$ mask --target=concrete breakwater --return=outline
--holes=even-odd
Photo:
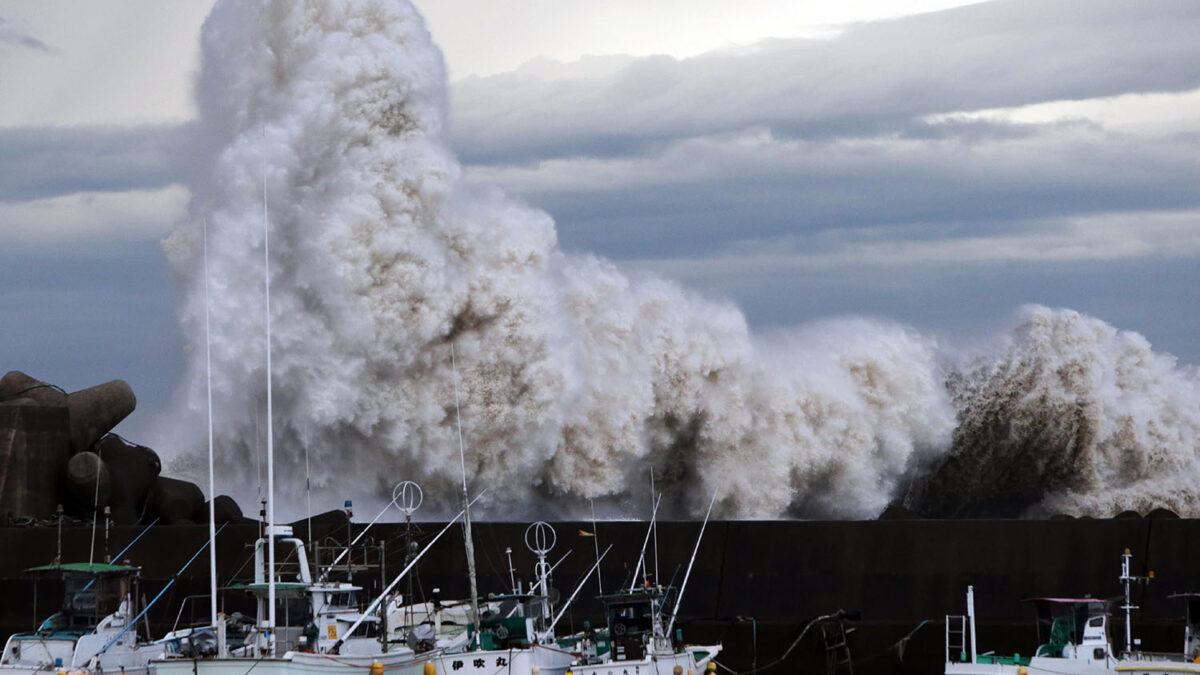
[[[70,393],[18,371],[10,371],[0,379],[0,516],[10,520],[44,520],[55,518],[61,504],[67,517],[90,519],[93,512],[109,509],[111,521],[120,525],[155,521],[176,524],[208,521],[205,497],[196,484],[161,475],[161,461],[153,449],[129,442],[110,431],[136,408],[136,399],[127,382],[116,380]],[[231,498],[220,495],[215,502],[217,522],[241,519],[241,510]]]
[[[720,662],[741,673],[781,657],[812,618],[845,610],[849,652],[856,672],[937,673],[944,659],[943,616],[963,613],[966,585],[975,585],[981,651],[1032,653],[1037,646],[1031,610],[1022,599],[1039,596],[1116,596],[1121,551],[1131,549],[1137,574],[1153,570],[1156,578],[1135,596],[1134,632],[1146,649],[1177,651],[1182,647],[1182,606],[1166,596],[1176,592],[1200,590],[1200,520],[1132,518],[1105,520],[929,520],[840,522],[756,521],[713,522],[706,532],[679,616],[686,641],[721,640],[727,646]],[[58,544],[54,526],[0,529],[0,592],[11,601],[0,605],[0,630],[25,630],[53,610],[60,588],[53,579],[36,582],[23,569],[53,560]],[[602,568],[605,592],[628,583],[647,528],[643,522],[560,522],[553,561],[572,551],[555,572],[555,585],[565,599],[594,559],[595,532],[602,547],[614,544]],[[151,598],[207,538],[206,526],[154,527],[123,557],[143,567],[144,594]],[[502,592],[510,586],[505,547],[512,547],[517,576],[529,582],[534,558],[522,544],[526,523],[476,523],[474,527],[481,592]],[[443,598],[464,597],[468,591],[461,534],[453,531],[434,546],[420,566],[415,586],[427,595],[438,587]],[[680,584],[700,523],[664,522],[659,525],[659,574],[663,581]],[[259,531],[256,524],[229,525],[218,538],[218,568],[222,584],[249,573],[250,546]],[[172,627],[184,596],[208,592],[207,556],[202,556],[149,614],[156,635]],[[403,524],[376,525],[367,538],[382,546],[384,570],[356,573],[355,580],[373,589],[404,564]],[[767,672],[825,672],[826,654],[820,630],[811,630],[794,648],[785,663]],[[324,547],[335,547],[362,528],[334,512],[314,519],[313,538]],[[588,581],[565,621],[569,629],[600,618],[596,580]],[[91,528],[79,526],[63,528],[63,560],[88,560]],[[117,552],[139,533],[139,527],[115,527],[106,548]],[[251,611],[242,597],[226,597],[226,610]],[[438,523],[420,523],[423,540],[437,531]],[[97,560],[104,556],[103,534],[97,538]],[[305,521],[295,523],[297,535],[307,538]],[[1119,617],[1113,624],[1114,639],[1124,631]]]

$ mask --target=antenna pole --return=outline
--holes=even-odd
[[[271,657],[276,656],[276,641],[275,636],[276,612],[275,564],[276,560],[275,537],[273,445],[271,361],[270,275],[269,254],[269,225],[266,178],[264,169],[263,183],[264,270],[265,286],[266,361],[267,447],[267,485],[268,589],[268,647]]]
[[[597,556],[597,572],[598,594],[603,596],[603,592],[601,574],[598,568],[601,557],[598,544],[598,530],[596,522],[594,503],[594,499],[589,499],[591,510],[593,530],[593,538],[596,556]]]
[[[207,238],[208,223],[206,218],[203,228],[205,291],[206,376],[207,398],[209,505],[209,534],[210,590],[210,614],[213,627],[217,628],[218,620],[216,555],[215,550],[215,490],[214,467],[214,447],[212,398],[210,319],[209,282],[209,268]]]
[[[654,524],[656,517],[657,511],[661,502],[661,497],[658,497],[654,504],[650,526],[647,531],[643,544],[637,565],[635,568],[629,591],[631,592],[636,588],[638,577],[645,559],[645,551],[651,534],[653,530]]]
[[[655,520],[653,525],[654,531],[654,556],[655,570],[654,577],[656,585],[661,585],[659,574],[659,561],[658,546],[657,525]],[[654,471],[652,466],[650,472],[651,491],[652,499],[654,499],[655,491]]]
[[[510,575],[510,585],[513,594],[519,594],[520,590],[516,588],[515,574],[515,569],[512,560],[512,547],[506,547],[505,551],[508,562]]]
[[[460,459],[462,472],[463,520],[465,546],[467,558],[470,587],[471,621],[475,624],[476,628],[472,642],[477,642],[479,633],[479,616],[477,582],[474,551],[469,508],[467,481],[465,462],[465,450],[462,433],[461,417],[454,343],[450,343],[457,427],[460,450]]]
[[[698,550],[717,495],[714,494],[707,511],[690,561],[673,608],[671,617],[666,629],[666,638],[670,636],[672,628],[677,616],[679,607],[682,601]]]
[[[1133,582],[1142,580],[1130,574],[1131,551],[1126,547],[1122,556],[1122,563],[1120,580],[1124,588],[1124,604],[1121,608],[1125,615],[1125,649],[1126,653],[1132,652],[1131,614],[1133,609],[1138,609],[1138,606],[1132,605],[1131,588]]]

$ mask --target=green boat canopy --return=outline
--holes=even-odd
[[[102,575],[115,575],[136,573],[141,569],[133,566],[104,563],[94,563],[81,562],[75,563],[54,564],[29,568],[26,572],[69,572]]]

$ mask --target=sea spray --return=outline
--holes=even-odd
[[[1163,506],[1183,514],[1200,515],[1197,481],[1200,477],[1200,390],[1195,370],[1179,368],[1172,356],[1154,353],[1144,337],[1069,310],[1028,307],[1007,345],[997,353],[977,358],[954,376],[949,385],[959,413],[952,449],[910,502],[918,511],[941,516],[986,515],[1111,515],[1124,510],[1148,511]]]
[[[932,510],[968,513],[1001,500],[1006,491],[956,487],[952,478],[987,469],[1017,488],[1019,508],[1111,509],[1110,487],[1134,493],[1170,476],[1180,493],[1172,503],[1190,514],[1197,507],[1178,471],[1195,478],[1196,380],[1136,337],[1070,312],[1036,309],[1014,335],[1012,347],[961,368],[936,341],[892,322],[854,318],[825,321],[755,337],[739,310],[655,277],[631,275],[609,261],[559,251],[551,218],[492,187],[469,186],[445,141],[445,67],[420,17],[407,2],[357,2],[219,2],[204,27],[191,218],[165,244],[184,286],[181,318],[186,335],[203,339],[203,282],[197,245],[203,221],[210,231],[214,395],[222,479],[243,501],[254,495],[264,393],[263,196],[270,217],[275,424],[281,506],[299,515],[306,452],[320,504],[389,494],[392,482],[414,478],[446,509],[453,503],[459,472],[449,348],[454,344],[461,378],[467,469],[473,485],[491,489],[484,517],[579,515],[593,497],[603,513],[644,516],[649,470],[668,496],[665,516],[697,514],[718,493],[717,513],[726,517],[873,517],[899,497]],[[204,350],[191,350],[178,413],[165,422],[189,439],[188,410],[199,410]],[[1090,360],[1069,395],[1041,382],[1076,353],[1108,353],[1115,338],[1128,357]],[[1024,453],[998,452],[991,442],[1000,432],[1014,434]],[[185,470],[199,442],[179,440],[173,463]],[[1013,463],[1044,455],[1044,471],[1027,471]],[[1052,327],[1074,321],[1095,339]],[[1086,434],[1073,416],[1082,402],[1087,411]],[[1054,362],[1026,375],[1028,358]],[[1136,408],[1118,424],[1099,417]],[[1151,445],[1125,447],[1116,437]],[[1100,386],[1103,396],[1076,395]],[[1055,433],[1022,434],[1035,426]]]

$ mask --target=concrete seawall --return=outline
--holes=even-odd
[[[1047,520],[800,522],[733,521],[709,523],[679,616],[688,641],[723,640],[727,648],[721,662],[738,671],[748,670],[754,660],[761,666],[782,654],[810,619],[841,609],[862,614],[848,640],[856,672],[938,673],[944,659],[943,616],[963,613],[966,585],[975,585],[981,651],[1031,653],[1036,646],[1031,609],[1020,600],[1041,595],[1110,597],[1118,594],[1119,554],[1130,547],[1136,574],[1153,570],[1156,578],[1134,598],[1143,608],[1133,627],[1146,649],[1178,651],[1182,644],[1182,607],[1166,597],[1170,593],[1200,589],[1200,520],[1159,519]],[[52,561],[58,544],[54,527],[0,528],[0,593],[12,600],[0,608],[0,630],[25,630],[49,613],[61,586],[52,580],[34,583],[23,569]],[[152,528],[124,557],[143,567],[145,595],[151,598],[208,537],[205,525]],[[505,546],[511,546],[518,576],[529,582],[534,558],[523,545],[524,523],[475,523],[481,592],[503,591],[509,586]],[[418,585],[427,592],[437,586],[445,599],[467,595],[461,532],[452,529],[421,562]],[[647,526],[636,522],[601,522],[596,529],[602,546],[615,546],[603,566],[605,591],[627,583]],[[574,550],[555,572],[555,583],[565,598],[594,560],[593,538],[578,534],[593,531],[592,523],[557,522],[558,542],[552,560]],[[663,581],[681,581],[700,523],[680,522],[659,524],[659,570]],[[247,562],[257,525],[229,526],[218,539],[218,567],[223,581],[251,573]],[[150,614],[156,634],[170,628],[184,595],[207,592],[207,554],[186,571],[179,583]],[[826,655],[816,634],[810,633],[775,672],[824,672]],[[385,544],[387,575],[395,574],[403,566],[402,525],[390,524],[373,528],[370,537]],[[91,528],[65,527],[63,560],[88,560]],[[586,585],[565,623],[600,619],[594,578]],[[314,528],[317,540],[345,540],[346,526],[324,517]],[[140,531],[136,527],[113,528],[109,550],[118,551]],[[376,587],[381,577],[360,574],[356,581]],[[421,523],[426,539],[440,528],[438,523]],[[1114,640],[1123,630],[1119,619],[1113,627]],[[900,640],[927,620],[907,641]]]

